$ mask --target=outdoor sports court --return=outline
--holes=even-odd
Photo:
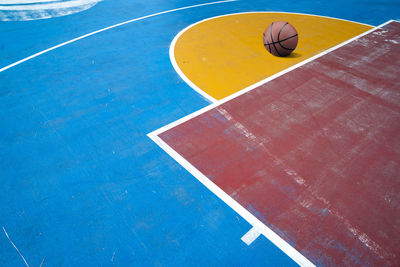
[[[400,266],[400,49],[400,3],[387,1],[275,1],[245,0],[209,2],[205,1],[39,0],[0,0],[0,266]],[[274,21],[288,21],[297,29],[299,45],[289,57],[274,57],[263,46],[263,30]]]

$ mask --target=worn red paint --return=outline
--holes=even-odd
[[[400,266],[400,50],[400,23],[392,22],[387,26],[322,57],[168,131],[159,136],[198,169],[313,262],[319,265]]]

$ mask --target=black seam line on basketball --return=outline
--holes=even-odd
[[[286,22],[281,29],[278,34],[278,40],[279,46],[283,48],[284,49],[291,51],[295,50],[294,49],[288,48],[282,45],[281,43],[281,39],[280,36],[281,38],[281,33],[286,26],[287,25],[290,23]]]
[[[272,33],[273,29],[273,25],[274,23],[271,24],[270,35],[271,39],[273,47],[274,47],[276,52],[278,55],[278,56],[282,56],[281,55],[277,49],[274,42]]]
[[[297,34],[294,35],[289,37],[282,40],[279,41],[282,42],[283,42],[295,37],[299,35]],[[268,42],[263,45],[266,45],[279,43],[278,40],[277,42],[269,43]]]
[[[273,45],[271,44],[268,45],[269,49],[269,53],[270,51],[272,54],[273,49]]]
[[[280,35],[282,31],[288,23],[287,21],[285,24],[280,30],[278,34],[278,44],[280,41]]]
[[[293,48],[288,48],[284,46],[280,43],[281,42],[283,42],[297,36],[297,34],[294,35],[283,40],[282,40],[279,42],[273,42],[276,43],[274,44],[279,43],[280,46],[282,46],[280,47],[286,50],[292,51],[296,49],[295,48],[291,49]],[[270,43],[268,43],[263,45],[268,45],[269,47]]]
[[[291,49],[286,47],[281,44],[280,35],[282,31],[285,27],[287,24],[288,26],[288,22],[285,23],[285,24],[281,29],[278,34],[278,42],[279,46],[287,50],[292,51],[295,49]]]
[[[296,49],[287,48],[281,45],[280,45],[283,49],[292,51]],[[268,49],[270,46],[270,44],[265,44],[263,45],[266,46],[268,45]]]
[[[281,44],[281,42],[285,41],[287,40],[283,40],[279,42],[279,45],[284,49],[291,51],[292,51],[296,48],[290,49],[292,48],[288,48]],[[297,35],[297,34],[293,36],[292,37],[298,36]]]
[[[280,56],[281,56],[274,43],[272,32],[273,28],[273,24],[275,23],[272,23],[271,26],[270,33],[272,44],[276,51],[279,57]]]
[[[280,43],[281,48],[282,48],[286,50],[292,51],[296,49],[293,49],[282,46]]]
[[[271,47],[269,43],[268,44],[268,50],[271,54]]]
[[[271,49],[268,41],[267,43],[268,47],[267,49],[271,54]],[[265,33],[263,33],[263,40],[265,41]],[[265,42],[264,44],[264,46],[266,46]]]
[[[286,50],[293,51],[296,49],[294,48],[288,48],[284,46],[283,45],[278,42],[274,42],[276,43],[279,43],[280,47],[281,45],[281,49],[282,48]],[[270,47],[270,44],[268,43],[263,45],[265,46],[269,45],[267,46]]]
[[[263,41],[264,47],[266,45],[265,42],[265,31],[263,34]]]

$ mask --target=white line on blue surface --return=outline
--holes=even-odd
[[[99,2],[103,0],[0,0],[0,21],[24,21],[44,19],[48,19],[56,17],[65,16],[84,11],[95,6]]]
[[[187,9],[205,6],[224,3],[235,2],[240,0],[225,0],[223,1],[219,1],[200,4],[188,6],[170,10],[159,12],[133,19],[113,25],[93,32],[83,35],[68,41],[62,43],[44,50],[27,57],[11,64],[4,67],[0,69],[0,73],[15,66],[46,53],[66,45],[77,41],[108,30],[133,22],[142,20],[156,16],[174,12]]]
[[[8,5],[25,4],[44,3],[47,2],[55,2],[58,0],[0,0],[0,4],[3,5]]]
[[[210,20],[210,18],[203,20],[193,24],[187,27],[182,30],[176,35],[171,43],[169,50],[169,54],[171,63],[173,67],[179,76],[194,90],[206,99],[211,103],[214,103],[218,101],[218,100],[213,97],[200,88],[191,81],[183,72],[180,68],[176,60],[175,55],[175,46],[177,42],[183,33],[184,33],[189,29],[196,25],[208,20]]]
[[[259,236],[261,233],[261,232],[258,228],[254,227],[253,227],[241,238],[242,240],[242,241],[248,245],[249,245],[255,241]]]
[[[262,234],[298,264],[301,266],[315,266],[313,263],[284,240],[230,196],[220,188],[171,147],[159,137],[160,134],[177,126],[221,105],[266,83],[293,70],[302,66],[337,49],[393,22],[393,20],[390,20],[357,36],[327,50],[265,79],[231,95],[209,105],[195,112],[175,121],[148,134],[148,137],[154,141],[158,145],[205,186],[254,227],[242,237],[242,241],[249,245],[258,237],[257,233]]]
[[[171,147],[161,139],[158,135],[154,132],[147,135],[168,154],[183,167],[205,186],[242,217],[253,227],[250,234],[246,234],[242,239],[248,246],[260,235],[256,235],[257,232],[263,235],[281,250],[288,256],[301,266],[313,267],[315,265],[288,243],[273,231],[256,217],[240,204],[207,177],[183,157]]]
[[[225,17],[234,15],[247,14],[265,14],[272,13],[291,14],[304,15],[308,16],[326,18],[355,23],[368,26],[372,26],[367,24],[341,19],[325,16],[309,14],[302,13],[286,12],[280,12],[282,11],[277,12],[273,11],[256,12],[243,12],[228,14],[221,15],[213,17],[207,18],[190,25],[179,32],[175,37],[171,43],[169,53],[170,59],[173,66],[175,70],[182,79],[193,89],[201,95],[211,103],[218,102],[218,100],[208,94],[191,81],[183,72],[180,68],[176,60],[175,55],[175,47],[177,42],[182,35],[187,31],[197,25],[213,19]]]
[[[16,250],[18,253],[22,258],[27,267],[29,267],[29,265],[26,260],[22,254],[10,238],[4,226],[2,227],[5,234],[7,238]]]
[[[74,0],[70,1],[58,2],[36,4],[26,5],[2,5],[0,6],[0,10],[8,10],[12,11],[27,10],[38,10],[59,9],[64,9],[82,6],[84,5],[88,5],[99,2],[99,0]],[[0,4],[4,4],[1,1]]]

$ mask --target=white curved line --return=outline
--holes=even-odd
[[[222,99],[175,121],[156,130],[146,135],[150,138],[187,170],[197,179],[218,197],[253,226],[256,228],[255,231],[259,232],[279,248],[292,259],[301,266],[315,266],[315,265],[273,231],[266,225],[220,188],[166,143],[159,137],[160,134],[169,130],[200,115],[248,92],[272,80],[306,64],[335,50],[372,32],[380,28],[393,21],[393,19],[335,46],[323,52],[294,65],[293,66],[252,85]]]
[[[160,15],[174,12],[182,10],[187,9],[204,6],[216,4],[223,3],[239,1],[240,0],[226,0],[224,1],[211,2],[207,3],[201,4],[183,7],[156,13],[149,15],[133,19],[120,23],[101,29],[81,36],[65,42],[49,48],[47,49],[32,55],[13,63],[6,66],[0,69],[0,73],[6,70],[22,63],[31,59],[39,56],[53,50],[66,45],[77,41],[104,31],[124,25],[133,22]]]
[[[315,267],[315,265],[288,243],[267,226],[239,203],[201,172],[182,156],[178,153],[159,137],[156,132],[148,133],[148,137],[152,140],[189,172],[213,193],[248,222],[253,227],[255,231],[263,235],[295,262],[301,266],[311,267]]]
[[[199,24],[213,19],[230,16],[234,15],[247,14],[265,14],[272,13],[291,14],[311,16],[318,17],[327,18],[337,20],[350,22],[368,26],[373,27],[372,25],[361,23],[343,19],[335,18],[327,16],[315,15],[302,13],[282,12],[267,11],[265,12],[241,12],[222,15],[211,17],[197,22],[188,26],[179,32],[175,37],[171,43],[169,52],[171,63],[175,70],[178,74],[190,87],[208,100],[212,103],[218,102],[219,101],[208,94],[192,82],[183,72],[179,67],[176,61],[174,52],[176,43],[182,34],[191,28]]]
[[[6,5],[8,4],[12,5],[12,4],[16,5],[21,4],[30,4],[39,3],[52,2],[56,2],[60,0],[0,0],[0,4],[2,5]]]
[[[65,9],[78,7],[95,3],[99,2],[99,0],[71,0],[73,1],[59,2],[47,4],[22,5],[6,6],[0,6],[0,10],[20,11],[21,10],[44,10]]]
[[[5,234],[7,238],[12,245],[16,250],[23,260],[26,266],[29,267],[29,265],[26,260],[22,254],[11,239],[10,238],[4,226],[2,227]]]
[[[190,80],[182,71],[179,67],[176,61],[174,52],[175,50],[175,46],[177,41],[184,32],[191,27],[201,22],[197,23],[193,24],[186,28],[182,30],[176,35],[171,43],[169,51],[170,60],[173,67],[177,73],[181,78],[183,80],[194,90],[209,101],[210,103],[214,103],[218,101],[218,100],[214,98],[201,89]]]

